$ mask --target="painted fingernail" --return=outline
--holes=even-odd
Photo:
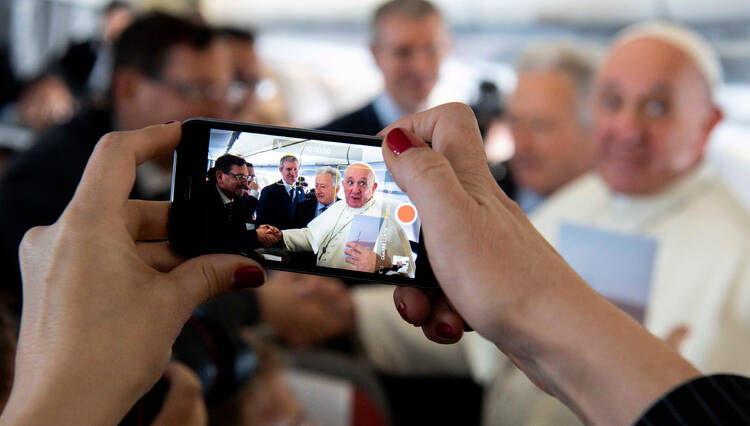
[[[437,325],[436,331],[438,335],[444,338],[452,338],[453,336],[452,329],[450,325],[446,323],[441,323]]]
[[[389,132],[386,137],[386,141],[389,147],[396,155],[400,155],[409,149],[414,146],[414,145],[408,135],[400,128],[396,127]]]
[[[265,276],[263,271],[260,267],[254,266],[247,266],[236,270],[234,274],[235,283],[234,284],[234,288],[238,289],[251,288],[257,287],[263,284],[265,280]]]
[[[162,124],[167,125],[177,122],[177,120],[172,120],[168,121]]]
[[[397,309],[402,318],[406,321],[409,322],[407,315],[407,311],[406,306],[403,302],[399,302],[397,306]]]

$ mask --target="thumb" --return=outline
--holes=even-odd
[[[198,256],[181,264],[167,274],[175,284],[180,287],[180,292],[186,296],[194,307],[202,303],[234,289],[240,289],[257,287],[263,284],[266,279],[265,270],[256,262],[241,255],[215,254]]]
[[[441,154],[433,150],[420,138],[408,130],[396,127],[387,134],[383,146],[383,154],[387,167],[399,187],[406,193],[417,208],[424,223],[445,223],[446,219],[460,213],[458,210],[469,202],[469,196],[463,188],[448,160]]]

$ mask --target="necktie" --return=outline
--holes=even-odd
[[[296,203],[296,198],[294,188],[293,186],[289,193],[290,199],[289,212],[290,210],[290,217],[294,216],[295,207]]]
[[[320,215],[325,211],[327,210],[328,206],[324,206],[319,209],[318,215]]]
[[[232,223],[233,210],[233,202],[228,202],[230,203],[225,203],[224,206],[227,214],[228,222],[231,223]]]

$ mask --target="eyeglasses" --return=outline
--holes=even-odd
[[[153,81],[166,87],[176,92],[186,100],[197,103],[225,101],[231,103],[236,103],[242,100],[249,90],[253,90],[254,86],[244,81],[234,81],[227,85],[180,83],[158,78],[152,78]]]
[[[255,175],[246,175],[229,173],[225,173],[225,174],[230,175],[237,179],[238,181],[242,182],[246,182],[250,179],[254,179],[255,177]]]

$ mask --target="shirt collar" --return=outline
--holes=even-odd
[[[228,204],[232,202],[233,200],[226,196],[223,192],[219,187],[218,184],[215,184],[217,190],[222,200],[223,204]]]
[[[545,197],[530,189],[519,186],[517,196],[517,201],[520,207],[524,213],[528,214],[540,204],[544,201]]]
[[[399,108],[387,92],[382,92],[373,102],[373,107],[380,123],[386,126],[396,121],[402,117],[408,114]]]

